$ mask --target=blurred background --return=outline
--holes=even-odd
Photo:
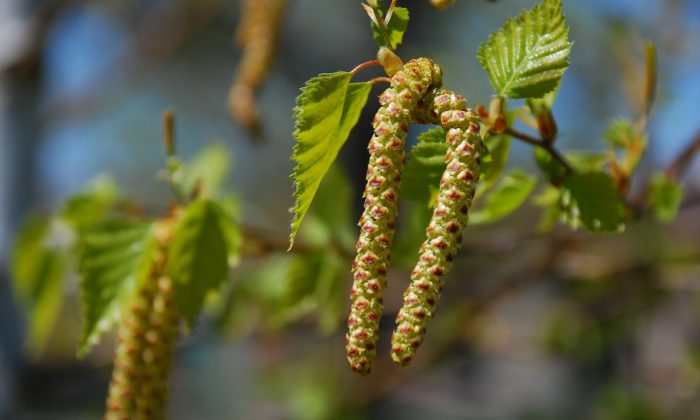
[[[682,179],[686,195],[677,220],[664,226],[644,217],[621,235],[584,235],[560,226],[544,236],[537,233],[538,210],[531,204],[499,223],[467,229],[464,246],[419,356],[408,370],[395,367],[389,362],[389,336],[422,229],[407,204],[388,292],[377,366],[369,377],[357,378],[345,364],[343,321],[348,307],[350,260],[344,251],[328,251],[323,238],[330,235],[352,248],[355,221],[359,215],[372,116],[376,108],[369,105],[340,155],[343,170],[328,181],[301,235],[310,250],[303,255],[271,249],[244,262],[216,304],[177,348],[170,409],[172,419],[625,419],[700,419],[700,166],[696,161]],[[98,419],[102,415],[111,366],[113,339],[109,337],[84,361],[75,360],[75,344],[81,328],[75,275],[65,279],[64,303],[46,345],[40,352],[26,350],[27,317],[13,295],[8,270],[14,234],[27,215],[54,211],[66,197],[86,188],[95,177],[109,177],[151,214],[161,214],[172,198],[168,186],[155,175],[165,162],[160,141],[160,113],[169,106],[177,110],[178,153],[188,158],[206,145],[223,143],[233,156],[232,172],[225,187],[237,195],[245,227],[279,243],[286,241],[291,193],[292,110],[299,87],[316,73],[346,70],[374,57],[376,49],[360,1],[289,0],[276,61],[259,94],[263,139],[259,141],[231,121],[225,101],[240,55],[231,38],[241,13],[237,0],[1,0],[0,9],[0,419]],[[693,0],[563,1],[574,47],[554,110],[564,150],[603,151],[602,133],[613,116],[637,118],[644,40],[652,40],[658,48],[659,87],[649,126],[650,147],[632,187],[638,191],[654,169],[665,168],[700,131],[700,2]],[[476,58],[477,47],[508,18],[535,3],[521,0],[457,0],[454,6],[440,13],[423,1],[398,2],[411,10],[409,29],[398,52],[404,59],[428,55],[443,67],[447,86],[466,96],[472,104],[488,103],[492,90]],[[531,147],[515,142],[508,165],[534,169]],[[367,70],[366,77],[379,76],[378,70]]]

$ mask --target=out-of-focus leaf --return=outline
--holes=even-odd
[[[624,206],[621,198],[612,180],[606,173],[574,173],[566,176],[563,181],[560,202],[560,208],[566,221],[575,229],[581,228],[595,232],[616,232],[624,229]]]
[[[478,224],[491,223],[499,220],[510,214],[518,208],[525,202],[537,183],[537,177],[522,170],[516,169],[507,174],[493,191],[486,197],[484,207],[471,213],[469,223],[474,225]]]
[[[182,168],[182,179],[181,183],[183,190],[187,197],[191,196],[195,188],[199,188],[202,196],[207,197],[215,197],[219,195],[222,185],[226,180],[231,168],[231,151],[224,145],[220,143],[216,143],[205,146],[189,163],[188,161]]]
[[[492,188],[500,178],[506,165],[510,152],[511,136],[504,134],[486,136],[485,143],[488,150],[488,155],[482,160],[482,164],[480,182],[478,188],[480,194]]]
[[[208,199],[198,199],[187,206],[179,221],[170,246],[168,271],[175,284],[175,301],[184,318],[192,325],[194,319],[200,311],[207,293],[216,290],[227,277],[228,269],[229,244],[226,232],[231,229],[231,220],[219,205]]]
[[[34,218],[27,221],[20,230],[13,249],[10,268],[13,288],[26,312],[29,324],[26,346],[32,356],[37,357],[42,353],[51,334],[64,299],[64,279],[71,260],[69,250],[73,243],[74,233],[68,225],[58,219]]]
[[[649,201],[654,215],[660,222],[669,222],[674,220],[677,214],[683,198],[683,188],[676,182],[668,178],[665,173],[661,172],[655,174],[652,178],[649,185]]]
[[[429,205],[436,196],[439,185],[439,181],[446,167],[445,157],[448,147],[445,141],[445,131],[441,128],[435,128],[425,132],[418,136],[418,142],[409,153],[409,157],[402,176],[402,185],[401,198],[419,202]]]

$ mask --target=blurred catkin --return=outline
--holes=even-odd
[[[278,39],[286,6],[288,0],[242,0],[242,8],[241,19],[235,35],[237,44],[242,48],[242,55],[239,62],[236,76],[230,89],[228,98],[229,110],[233,119],[256,134],[260,131],[259,120],[255,96],[257,90],[264,80],[272,64],[276,52]]]
[[[154,229],[155,246],[151,250],[148,272],[136,293],[127,312],[123,317],[119,332],[114,367],[107,402],[106,420],[126,420],[165,419],[168,390],[168,378],[172,363],[172,355],[177,334],[178,315],[174,306],[172,281],[166,274],[168,248],[171,236],[171,222],[166,220],[157,223]]]

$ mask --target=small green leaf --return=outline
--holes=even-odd
[[[214,202],[208,199],[198,199],[190,204],[183,213],[176,229],[170,246],[168,272],[173,280],[175,287],[175,302],[184,317],[191,326],[194,319],[199,312],[206,296],[211,291],[216,290],[227,277],[228,273],[228,251],[227,228],[226,224],[230,219],[225,211]]]
[[[562,215],[567,222],[574,228],[581,227],[592,232],[612,232],[624,230],[624,207],[623,202],[612,180],[606,173],[574,173],[566,176],[563,181],[562,192],[559,203]]]
[[[491,223],[506,217],[522,205],[526,200],[536,185],[537,179],[535,176],[524,171],[517,169],[507,174],[501,181],[493,192],[487,196],[484,207],[477,211],[472,212],[469,219],[470,224],[476,224]]]
[[[676,182],[668,178],[664,172],[654,174],[650,182],[649,189],[649,201],[654,215],[660,222],[670,222],[674,220],[676,216],[683,198],[683,188]]]
[[[297,141],[292,158],[296,165],[292,177],[294,181],[296,202],[292,210],[294,217],[291,225],[290,250],[293,245],[295,236],[303,218],[306,213],[323,178],[333,163],[350,132],[359,119],[360,113],[367,100],[371,87],[368,83],[349,83],[352,76],[349,72],[335,72],[337,73],[322,74],[309,80],[301,90],[294,113],[296,120],[296,129],[294,136]]]
[[[69,249],[74,234],[68,225],[58,219],[34,218],[25,222],[17,237],[12,254],[10,269],[13,289],[25,310],[28,320],[28,333],[25,346],[33,357],[38,357],[43,351],[51,334],[64,300],[64,281],[70,261]]]
[[[182,179],[181,183],[183,191],[187,197],[191,196],[195,188],[200,188],[202,195],[208,197],[215,197],[220,193],[220,189],[229,174],[231,167],[231,151],[223,144],[219,143],[215,143],[206,146],[190,161],[185,164],[181,169],[181,173]]]
[[[147,275],[146,270],[150,255],[151,224],[124,220],[117,220],[103,223],[88,230],[80,239],[79,254],[80,287],[84,318],[83,333],[78,346],[78,356],[83,357],[99,340],[102,334],[110,330],[120,320],[124,306],[132,295],[141,277]]]
[[[418,142],[409,153],[409,157],[402,176],[402,188],[401,197],[405,199],[425,203],[429,205],[434,198],[439,187],[439,181],[446,167],[445,158],[448,146],[445,142],[445,131],[441,128],[435,128],[425,132],[418,136]]]
[[[399,7],[395,7],[395,8],[386,29],[379,28],[374,22],[371,22],[371,28],[373,33],[373,37],[378,46],[386,46],[393,50],[395,50],[401,43],[409,21],[409,12],[407,8]],[[380,4],[379,8],[383,17],[386,12],[386,7]]]
[[[522,13],[516,19],[509,19],[500,30],[492,34],[486,43],[481,45],[478,52],[478,58],[487,74],[494,89],[498,95],[511,98],[536,98],[541,97],[555,89],[569,64],[568,57],[572,45],[568,40],[569,29],[565,21],[560,0],[544,0],[533,8]]]

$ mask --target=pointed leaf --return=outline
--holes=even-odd
[[[568,42],[568,29],[563,14],[560,0],[544,0],[533,8],[524,12],[514,19],[509,19],[501,29],[491,35],[487,42],[481,45],[478,52],[478,58],[487,74],[494,89],[498,95],[511,98],[522,98],[541,97],[555,89],[569,64],[568,57],[572,44]]]
[[[78,348],[79,357],[84,356],[99,340],[101,335],[111,329],[121,318],[123,307],[129,300],[137,285],[139,276],[145,272],[149,256],[148,252],[151,235],[151,224],[122,220],[106,222],[89,230],[82,236],[79,246],[79,256],[80,286],[84,317],[83,332]]]
[[[178,308],[190,325],[201,309],[204,300],[208,292],[216,290],[227,277],[228,273],[228,243],[226,233],[228,218],[226,212],[214,202],[208,199],[198,199],[190,204],[183,213],[174,234],[170,248],[168,262],[168,272],[173,280],[175,287],[175,301]]]
[[[306,213],[323,178],[328,171],[348,137],[351,130],[357,122],[368,97],[371,87],[368,83],[350,83],[351,75],[348,71],[320,75],[308,81],[299,95],[294,113],[296,120],[296,129],[294,136],[297,141],[292,158],[296,165],[292,177],[294,181],[296,202],[292,211],[294,215],[290,235],[290,250],[293,245],[295,236],[303,218]]]

